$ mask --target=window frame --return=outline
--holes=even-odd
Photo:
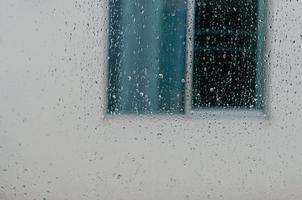
[[[265,55],[267,51],[267,24],[268,0],[256,0],[259,2],[258,11],[257,38],[256,61],[256,84],[261,86],[256,88],[256,96],[260,99],[261,104],[252,109],[242,108],[236,108],[232,107],[228,108],[219,107],[213,108],[208,108],[204,107],[196,109],[192,109],[193,64],[194,56],[194,52],[195,10],[195,0],[187,0],[186,38],[185,54],[185,83],[184,112],[172,114],[164,113],[156,113],[156,116],[168,116],[172,115],[187,118],[193,117],[194,118],[221,118],[236,119],[244,117],[259,119],[269,118],[268,99],[269,93],[267,85],[269,78],[266,68]],[[142,116],[154,116],[154,114],[138,113],[132,113],[122,114],[118,113],[114,114],[107,112],[108,108],[108,94],[109,62],[107,62],[105,77],[106,78],[105,91],[106,98],[104,108],[105,118],[112,116],[138,116],[140,120]],[[110,40],[108,32],[107,33],[107,54],[109,54],[109,40]],[[107,26],[110,26],[109,21]],[[110,9],[108,4],[108,10]]]

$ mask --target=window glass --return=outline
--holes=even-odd
[[[196,0],[195,7],[195,22],[193,79],[192,100],[193,108],[209,107],[230,108],[255,108],[259,103],[257,91],[257,86],[256,82],[257,76],[257,64],[257,50],[258,4],[256,0]]]
[[[108,105],[107,109],[109,113],[147,113],[170,112],[175,113],[184,111],[185,61],[186,19],[186,0],[110,0],[109,33],[109,56]]]

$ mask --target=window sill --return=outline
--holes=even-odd
[[[104,116],[105,121],[106,120],[154,120],[152,119],[161,120],[167,120],[171,119],[172,120],[179,119],[188,120],[186,119],[193,120],[239,120],[237,119],[246,120],[265,120],[269,119],[269,116],[265,110],[261,109],[252,109],[254,110],[248,109],[212,109],[202,108],[200,109],[195,109],[188,113],[180,113],[172,114],[166,113],[144,114],[135,114],[131,113],[127,114],[110,114],[106,113]]]
[[[226,119],[230,120],[234,119],[238,120],[239,119],[258,119],[262,120],[264,119],[268,119],[269,117],[266,111],[262,109],[220,109],[208,108],[210,109],[205,108],[202,108],[198,109],[194,109],[187,115],[194,118],[203,119]]]

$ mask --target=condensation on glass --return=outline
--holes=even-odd
[[[109,0],[109,63],[107,91],[108,95],[108,101],[107,112],[111,114],[134,113],[183,113],[188,110],[185,106],[188,101],[191,109],[196,110],[205,108],[228,109],[238,108],[243,109],[261,109],[263,105],[264,72],[263,67],[264,30],[264,11],[265,5],[263,1],[247,0],[199,0],[193,1],[179,0],[152,0],[148,1],[134,0]],[[188,13],[194,11],[193,18],[194,34],[188,35],[189,20],[187,19]],[[188,57],[186,54],[189,48],[193,53],[192,62],[192,70],[186,65]],[[186,42],[188,38],[193,40],[193,45],[189,46]],[[186,98],[185,91],[189,88],[190,98]],[[194,6],[187,6],[194,1]]]
[[[262,92],[256,88],[262,86],[256,84],[257,72],[257,62],[257,44],[258,12],[258,8],[259,4],[254,0],[197,0],[195,10],[194,56],[192,102],[193,102],[193,108],[208,107],[222,107],[226,108],[231,107],[247,108],[262,107],[261,97]]]
[[[109,69],[108,92],[108,113],[154,113],[165,112],[178,113],[184,111],[185,44],[186,38],[186,2],[182,0],[152,0],[148,1],[134,0],[110,0],[109,33]]]

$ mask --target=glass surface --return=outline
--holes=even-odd
[[[186,0],[110,0],[109,29],[109,57],[108,90],[108,103],[107,112],[112,114],[117,113],[158,113],[162,112],[177,113],[184,111],[185,61],[186,21]]]
[[[195,23],[194,46],[194,54],[192,104],[193,109],[206,107],[213,108],[253,108],[257,106],[259,100],[257,98],[256,80],[257,68],[257,46],[258,4],[256,0],[196,0],[195,5]]]

